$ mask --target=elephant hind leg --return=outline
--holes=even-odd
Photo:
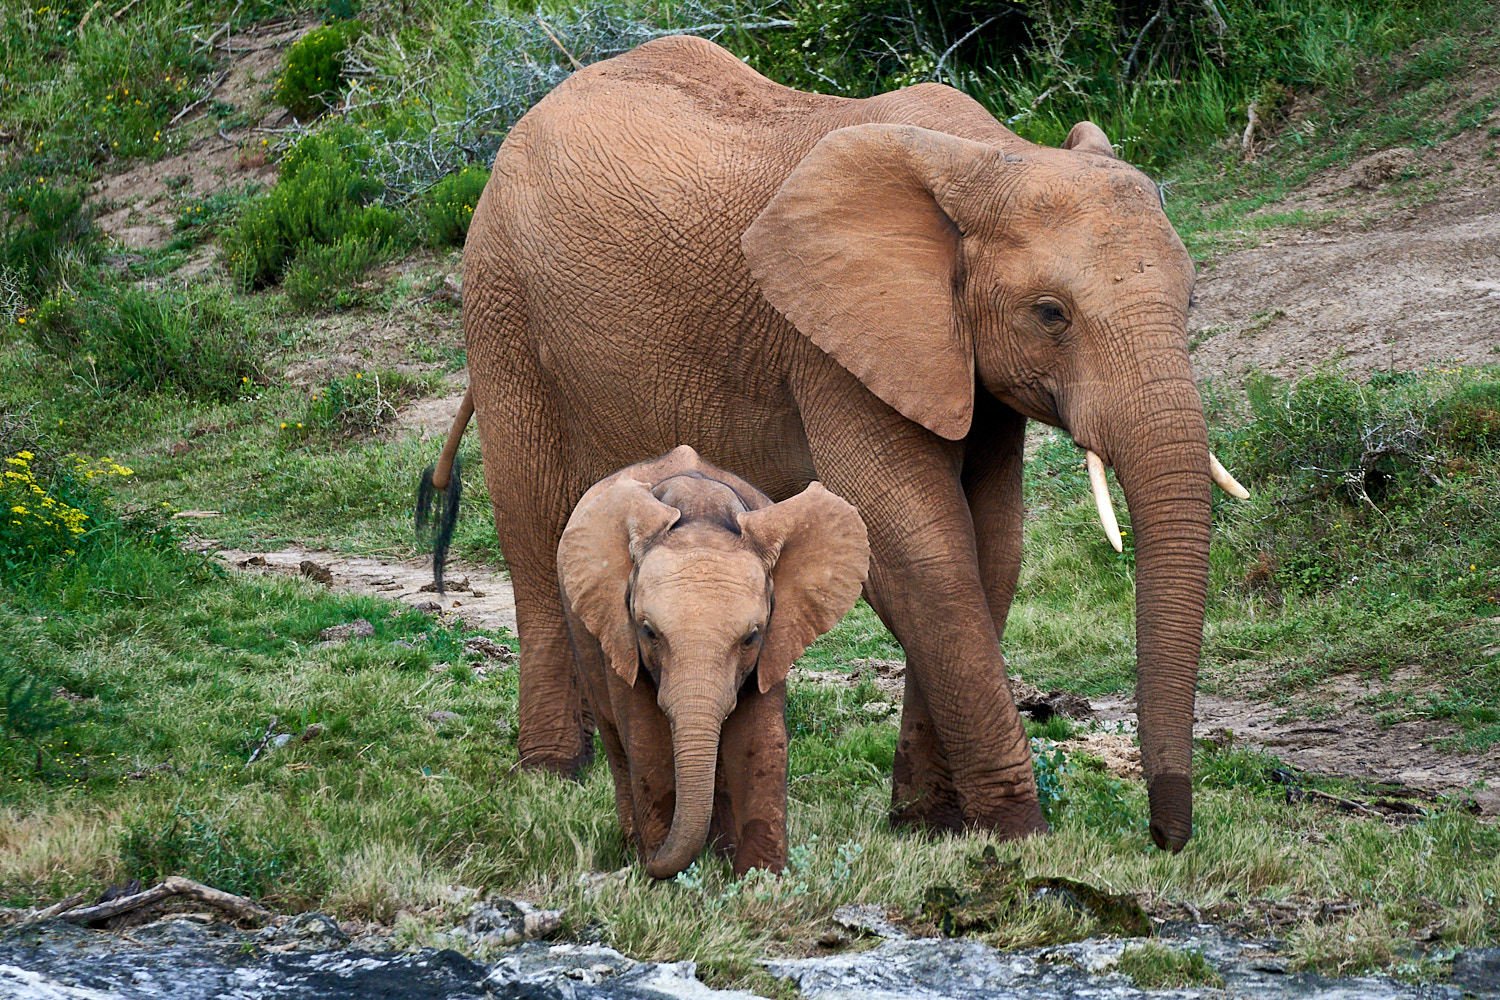
[[[906,677],[899,736],[894,762],[890,821],[895,827],[913,826],[936,831],[961,831],[965,825],[962,808],[927,705],[913,677],[908,673]]]

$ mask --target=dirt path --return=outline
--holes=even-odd
[[[1198,378],[1227,376],[1234,382],[1255,369],[1283,377],[1300,375],[1329,362],[1355,375],[1381,369],[1420,370],[1431,366],[1500,364],[1500,139],[1500,109],[1475,128],[1427,149],[1387,149],[1317,178],[1282,202],[1266,206],[1260,213],[1308,212],[1326,221],[1316,230],[1279,230],[1258,247],[1228,253],[1201,267],[1190,325],[1195,344],[1193,362]],[[1493,93],[1500,88],[1500,70],[1471,80],[1476,94]]]
[[[207,550],[231,568],[244,571],[296,576],[309,575],[301,567],[309,561],[329,574],[328,586],[337,591],[380,596],[414,606],[436,605],[435,610],[452,613],[472,627],[490,630],[508,629],[514,635],[516,628],[515,605],[509,578],[501,572],[450,560],[444,575],[449,590],[443,595],[421,589],[433,583],[431,557],[391,562],[293,546],[266,552],[212,548]]]

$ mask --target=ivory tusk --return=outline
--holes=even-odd
[[[1086,463],[1092,490],[1100,520],[1107,538],[1117,552],[1123,552],[1123,544],[1105,477],[1105,467],[1101,458],[1090,450],[1086,450]]]
[[[1225,492],[1239,499],[1244,500],[1249,498],[1249,493],[1225,468],[1214,455],[1210,452],[1210,470],[1213,481]]]

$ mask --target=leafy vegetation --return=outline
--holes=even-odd
[[[358,20],[343,20],[314,30],[305,35],[287,50],[283,72],[276,85],[273,98],[300,120],[308,121],[327,110],[344,86],[343,70],[344,54],[351,42],[358,38],[363,26]]]

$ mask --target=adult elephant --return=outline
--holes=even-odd
[[[1119,477],[1132,512],[1137,554],[1139,722],[1154,842],[1175,852],[1191,836],[1190,741],[1209,548],[1210,463],[1203,412],[1190,370],[1184,329],[1194,270],[1148,179],[1116,158],[1098,127],[1080,122],[1061,151],[1024,142],[959,91],[931,83],[860,101],[803,93],[767,81],[723,49],[695,37],[667,37],[578,72],[532,109],[507,136],[473,218],[464,257],[464,313],[471,386],[499,539],[512,574],[521,639],[519,750],[526,765],[572,774],[591,750],[560,596],[554,555],[571,510],[588,486],[615,469],[686,444],[782,501],[817,479],[855,504],[868,526],[872,562],[865,596],[905,649],[908,669],[893,787],[892,821],[953,829],[978,826],[1016,837],[1044,830],[1025,731],[1009,693],[999,639],[1016,588],[1021,554],[1023,428],[1028,417],[1063,428]]]

